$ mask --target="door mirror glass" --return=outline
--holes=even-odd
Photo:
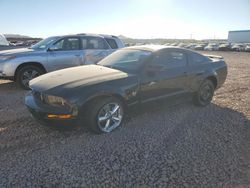
[[[51,46],[51,48],[50,46],[48,50],[51,51],[56,51],[60,49],[56,46]]]

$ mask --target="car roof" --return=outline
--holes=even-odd
[[[123,48],[123,49],[127,49],[140,50],[144,50],[153,52],[158,51],[164,49],[178,49],[187,51],[191,51],[184,48],[171,46],[159,45],[142,45],[140,46],[132,46]]]
[[[112,35],[100,34],[86,33],[80,33],[78,34],[74,34],[64,35],[52,36],[55,37],[68,37],[83,36],[90,36],[94,37],[109,38],[119,38],[116,36]]]

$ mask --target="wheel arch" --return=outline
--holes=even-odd
[[[86,112],[84,111],[87,110],[91,103],[92,103],[96,100],[100,100],[102,98],[109,97],[113,97],[117,99],[122,102],[124,109],[128,108],[127,107],[127,104],[125,100],[121,94],[117,93],[100,93],[102,94],[95,95],[90,97],[85,100],[83,104],[80,105],[80,109],[82,113]]]
[[[217,77],[214,75],[210,75],[212,76],[209,76],[205,79],[208,80],[212,81],[213,85],[214,83],[215,90],[217,88],[218,82]]]
[[[43,65],[41,63],[37,62],[26,62],[21,64],[16,68],[14,76],[14,80],[16,80],[16,78],[18,71],[22,68],[26,66],[34,66],[38,67],[42,70],[43,70],[44,73],[48,72],[47,71]]]

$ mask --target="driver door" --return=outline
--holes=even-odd
[[[141,98],[142,102],[145,102],[179,94],[187,92],[187,58],[186,54],[182,51],[166,49],[155,55],[152,60],[145,68],[145,70],[142,76],[141,91]]]

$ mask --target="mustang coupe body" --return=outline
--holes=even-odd
[[[27,95],[25,99],[26,105],[35,118],[41,122],[47,124],[56,124],[57,127],[66,122],[87,124],[91,129],[98,133],[105,133],[110,132],[122,124],[123,119],[126,107],[133,105],[187,93],[192,94],[195,104],[202,106],[208,105],[211,101],[215,90],[222,86],[225,81],[227,74],[227,66],[222,57],[218,56],[211,56],[202,55],[193,51],[176,47],[156,46],[141,46],[129,47],[118,50],[102,60],[96,65],[89,65],[78,67],[69,68],[49,73],[38,77],[30,81],[30,88],[32,89]]]

